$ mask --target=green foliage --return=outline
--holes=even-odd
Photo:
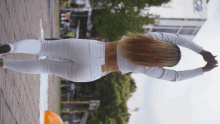
[[[68,2],[63,2],[59,3],[61,8],[62,7],[69,5],[68,4],[70,3]]]
[[[140,14],[136,12],[132,9],[134,8],[125,8],[125,7],[121,9],[114,9],[117,11],[114,13],[112,13],[110,9],[103,10],[99,10],[100,12],[95,11],[95,14],[98,14],[94,17],[92,17],[92,22],[96,29],[95,29],[97,33],[98,36],[103,36],[108,37],[110,41],[115,41],[119,40],[119,38],[123,36],[127,31],[140,33],[143,34],[144,32],[142,28],[143,25],[146,24],[155,24],[154,18],[144,17],[138,15]],[[128,14],[127,12],[126,14],[126,10],[129,10]]]
[[[75,32],[69,32],[65,35],[70,38],[75,38]]]
[[[60,110],[62,111],[64,107],[64,103],[60,103]],[[61,96],[61,98],[62,98],[62,97]]]
[[[131,0],[106,0],[106,2],[108,2],[103,6],[107,6],[106,4],[111,3],[112,3],[112,5],[113,7],[117,5],[122,2],[125,6],[125,8],[130,8],[135,6],[139,6],[137,7],[142,8],[146,6],[147,3],[149,7],[150,6],[160,6],[164,3],[167,3],[171,1],[172,0],[135,0],[137,1]]]
[[[123,75],[119,72],[116,72],[108,74],[100,79],[93,82],[86,83],[84,88],[88,91],[88,87],[93,87],[91,86],[95,84],[95,88],[89,88],[89,92],[93,94],[93,98],[91,99],[99,100],[101,101],[100,105],[97,111],[91,112],[89,112],[89,120],[87,120],[91,123],[116,124],[120,124],[128,122],[130,114],[128,113],[128,109],[126,103],[126,102],[130,96],[131,93],[135,91],[136,87],[134,80],[130,77],[130,74],[125,74]],[[85,93],[85,90],[82,91]],[[88,86],[87,88],[86,86],[87,84]]]
[[[105,122],[105,124],[116,124],[116,120],[113,118],[108,118]]]
[[[69,119],[69,115],[64,115],[63,117],[63,121],[68,121]]]
[[[102,124],[104,123],[100,121],[96,124]]]

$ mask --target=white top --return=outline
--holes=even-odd
[[[175,82],[184,80],[188,79],[201,75],[203,75],[203,72],[202,67],[190,70],[181,71],[177,71],[168,69],[165,69],[161,67],[156,66],[152,67],[145,66],[132,64],[131,62],[121,55],[121,53],[119,45],[117,47],[117,62],[119,69],[120,70],[122,74],[129,73],[129,72],[140,73],[145,74],[151,77],[153,77],[159,79],[171,81]],[[181,36],[178,34],[169,33],[155,32],[150,32],[150,33],[153,37],[155,39],[162,41],[168,42],[174,44],[179,45],[183,47],[187,48],[199,54],[200,54],[203,49],[203,47],[201,47],[196,44],[192,41],[186,38]],[[120,42],[125,38],[123,35],[123,38],[118,42]],[[145,36],[149,36],[149,33],[146,33]]]

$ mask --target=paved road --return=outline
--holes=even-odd
[[[40,113],[39,113],[40,81],[40,76],[36,75],[26,74],[0,68],[0,124],[39,124],[39,119]],[[40,36],[40,19],[42,19],[44,31],[44,37],[50,38],[50,23],[49,16],[48,1],[44,0],[0,0],[0,44],[8,43],[12,43],[20,40],[29,39],[38,39]],[[53,111],[59,114],[59,99],[60,101],[59,92],[59,78],[55,76],[49,75],[48,105],[48,109]],[[57,9],[56,4],[59,3],[55,0],[51,0],[52,20],[53,33],[53,37],[58,37],[57,22],[56,18],[57,14]],[[4,58],[15,60],[37,60],[39,56],[28,54],[9,54]]]

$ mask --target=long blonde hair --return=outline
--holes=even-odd
[[[178,64],[181,58],[181,52],[178,46],[175,44],[170,43],[162,41],[156,40],[152,37],[152,35],[149,37],[137,34],[129,33],[128,33],[126,37],[119,43],[119,47],[121,51],[122,54],[121,55],[126,58],[131,62],[134,64],[152,67],[155,66],[165,66],[172,67]]]

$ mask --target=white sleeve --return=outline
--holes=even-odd
[[[203,47],[200,46],[195,43],[191,40],[187,38],[183,37],[178,34],[169,33],[155,32],[150,32],[151,36],[152,35],[154,39],[167,42],[174,44],[179,45],[183,47],[187,48],[199,54],[202,52],[203,48]],[[147,35],[149,36],[147,32],[145,35],[144,33],[145,37]]]
[[[166,80],[174,82],[180,81],[196,77],[200,75],[203,75],[203,72],[202,67],[194,69],[182,71],[178,71],[167,69],[162,68],[157,66],[153,67],[148,67],[140,65],[136,65],[135,71],[134,69],[133,72],[136,73],[140,73],[145,74],[151,77],[159,79]]]
[[[203,71],[202,67],[201,67],[194,69],[182,71],[178,71],[167,69],[165,69],[161,67],[156,66],[154,67],[149,67],[138,65],[136,65],[135,70],[132,71],[135,73],[140,73],[145,74],[151,77],[159,79],[171,81],[175,82],[184,80],[196,77],[196,76],[203,75]],[[179,35],[180,34],[165,33],[155,32],[151,32],[151,34],[155,39],[168,42],[171,43],[185,47],[194,51],[199,54],[203,49],[203,48],[199,46],[190,40]],[[146,34],[145,34],[143,35],[148,35]]]

